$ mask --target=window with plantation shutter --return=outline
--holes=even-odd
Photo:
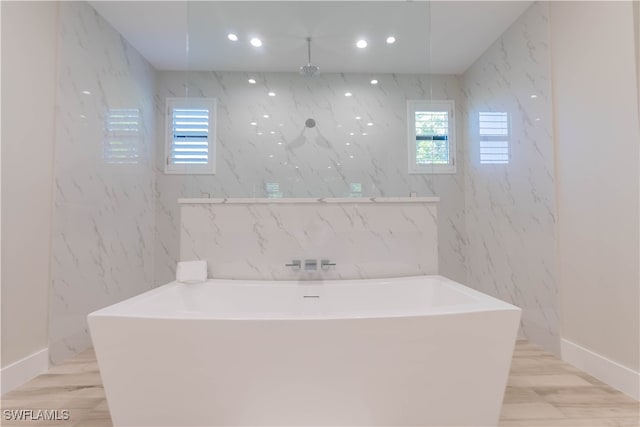
[[[450,100],[427,101],[417,100],[409,100],[407,103],[408,119],[409,166],[408,171],[413,174],[434,173],[456,173],[455,161],[454,102]]]
[[[104,129],[105,135],[103,147],[103,157],[106,164],[139,164],[141,155],[140,151],[141,139],[141,116],[139,108],[113,108],[108,110],[104,117]]]
[[[507,112],[479,112],[479,156],[481,164],[509,164],[509,141],[510,131],[509,116]]]
[[[167,98],[167,125],[165,173],[186,174],[215,174],[215,134],[216,100],[212,98]]]

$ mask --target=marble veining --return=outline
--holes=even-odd
[[[154,214],[153,170],[154,136],[154,70],[116,31],[85,2],[61,2],[59,13],[59,64],[56,115],[52,280],[50,304],[49,352],[52,363],[57,363],[91,346],[86,319],[87,313],[149,289],[153,282]]]
[[[462,76],[467,122],[465,133],[468,151],[465,167],[465,196],[467,245],[467,285],[522,307],[521,334],[552,353],[559,354],[559,341],[556,275],[555,271],[556,245],[555,235],[556,213],[554,190],[554,178],[549,51],[548,44],[548,9],[546,3],[537,2],[531,6]],[[489,164],[480,162],[479,112],[506,112],[509,116],[510,126],[508,139],[510,154],[508,164]]]
[[[184,261],[202,259],[207,260],[209,277],[235,279],[270,279],[279,280],[380,278],[433,274],[438,274],[437,204],[433,202],[355,203],[324,203],[320,201],[314,203],[291,204],[283,203],[270,204],[264,203],[246,205],[237,203],[181,204],[180,259]],[[297,270],[285,266],[294,259],[326,259],[337,265],[327,270],[305,271],[304,268]]]
[[[178,199],[178,204],[273,204],[296,204],[317,203],[321,204],[342,203],[354,204],[369,203],[430,203],[440,202],[440,197],[364,197],[362,198],[221,198],[223,199],[209,198]]]
[[[63,2],[60,7],[59,62],[56,127],[50,345],[51,360],[55,363],[89,346],[86,313],[174,279],[176,261],[201,256],[217,260],[222,277],[241,277],[241,271],[270,278],[295,278],[278,269],[289,256],[347,256],[362,249],[354,243],[366,229],[371,231],[360,259],[353,260],[347,272],[332,272],[336,278],[439,273],[524,308],[521,335],[558,354],[558,309],[556,304],[554,176],[548,41],[548,13],[546,3],[536,3],[461,76],[377,75],[380,84],[372,87],[369,75],[326,73],[312,80],[293,73],[190,72],[156,71],[85,2]],[[218,97],[217,175],[164,175],[164,98],[185,96]],[[453,175],[413,175],[407,174],[406,99],[453,99],[455,103],[458,172]],[[510,122],[509,164],[484,164],[479,161],[478,112],[509,112]],[[188,199],[203,224],[219,217],[216,206],[225,205],[236,219],[250,225],[248,231],[211,226],[200,229],[180,227],[180,199]],[[363,212],[367,205],[416,192],[415,206],[439,196],[438,215],[428,209],[418,218],[409,203],[396,202],[397,212],[385,212],[400,232],[380,226],[381,216]],[[437,262],[416,263],[414,257],[424,253],[410,234],[429,221],[437,223]],[[274,197],[302,198],[309,207],[323,200],[321,212],[307,212]],[[180,257],[180,234],[188,241],[202,231],[211,241],[205,245],[195,243]],[[287,250],[261,266],[251,260],[274,251]],[[391,252],[415,261],[405,264],[388,262]],[[302,125],[309,116],[316,119],[318,126],[309,130]],[[224,201],[196,205],[194,197]],[[330,201],[344,198],[355,200],[347,206]],[[272,210],[280,205],[291,208],[285,213]],[[223,244],[230,248],[229,254],[217,252]],[[121,126],[123,121],[138,123],[132,128]],[[399,238],[407,239],[403,248],[396,246]],[[250,76],[259,82],[253,86],[246,82]],[[342,252],[329,249],[339,243]],[[349,89],[355,96],[342,96]]]
[[[455,280],[464,281],[466,274],[464,195],[464,169],[460,167],[457,174],[409,175],[406,129],[406,100],[411,99],[454,99],[457,108],[456,115],[462,119],[462,93],[459,80],[456,76],[376,74],[377,86],[370,85],[371,75],[361,74],[322,73],[319,77],[307,78],[295,73],[191,72],[158,71],[157,76],[156,110],[158,135],[163,135],[165,99],[169,97],[216,97],[218,102],[217,133],[217,175],[164,175],[164,137],[158,138],[156,157],[157,237],[155,249],[156,263],[156,285],[166,283],[175,277],[175,264],[178,259],[179,215],[178,198],[265,198],[269,197],[334,198],[405,197],[414,192],[421,197],[440,196],[438,232],[442,243],[439,248],[440,273]],[[465,154],[463,137],[457,141],[457,160],[461,165]],[[318,124],[314,129],[305,128],[304,121],[312,116]],[[456,135],[463,135],[463,120],[457,123]],[[246,81],[251,77],[258,82],[252,85]],[[276,97],[268,97],[268,91],[275,91]],[[352,97],[343,96],[347,90],[353,93]]]

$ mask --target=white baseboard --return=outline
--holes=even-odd
[[[37,376],[47,371],[49,367],[49,361],[48,348],[45,348],[0,369],[0,394],[4,394],[22,385]]]
[[[640,401],[640,373],[596,353],[566,339],[561,339],[561,351],[562,359],[581,370],[617,389],[635,399]]]

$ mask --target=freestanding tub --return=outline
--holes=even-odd
[[[393,279],[284,282],[213,280],[195,285],[169,284],[90,314],[88,320],[114,426],[486,426],[497,425],[520,316],[520,309],[437,275]]]

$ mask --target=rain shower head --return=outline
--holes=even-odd
[[[300,69],[300,74],[304,76],[311,77],[319,75],[320,71],[319,67],[311,63],[311,50],[310,45],[311,41],[311,37],[307,37],[306,39],[308,47],[308,61],[307,65],[301,66]]]
[[[315,65],[309,64],[300,67],[300,74],[304,76],[310,77],[317,76],[319,73],[319,67]]]

